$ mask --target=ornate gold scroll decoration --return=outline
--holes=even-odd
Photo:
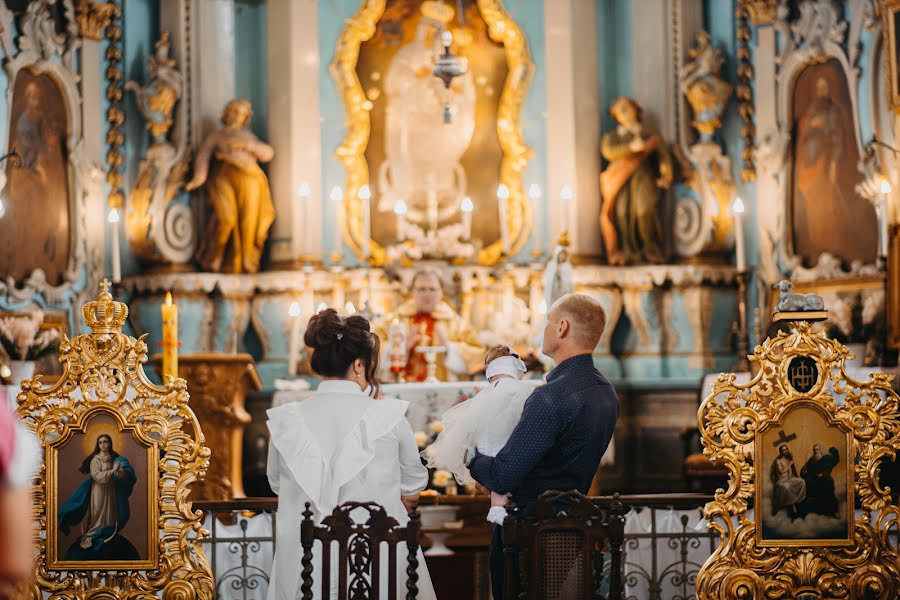
[[[376,25],[384,13],[387,0],[366,0],[355,15],[347,20],[337,42],[330,70],[344,103],[347,114],[347,135],[335,154],[347,171],[342,228],[345,242],[360,259],[364,243],[369,245],[372,265],[381,266],[387,262],[386,249],[373,240],[363,240],[363,218],[362,201],[358,194],[361,187],[369,183],[369,174],[365,156],[371,126],[365,93],[355,71],[361,44],[375,35]],[[500,225],[509,229],[510,255],[516,254],[527,241],[533,218],[521,176],[532,152],[525,143],[521,128],[521,111],[534,69],[528,50],[527,39],[519,26],[506,11],[501,0],[475,0],[492,40],[502,44],[506,53],[508,72],[499,101],[497,117],[497,131],[503,154],[499,179],[509,190],[508,222]],[[497,263],[503,256],[503,241],[499,240],[479,250],[478,263],[489,265]]]
[[[105,71],[108,79],[106,95],[109,105],[106,115],[108,126],[106,138],[108,148],[106,157],[107,167],[107,182],[109,186],[108,204],[110,208],[121,208],[124,204],[121,169],[123,162],[122,147],[124,143],[124,134],[121,129],[125,117],[122,102],[124,95],[121,64],[123,55],[121,19],[122,15],[120,0],[109,3],[113,6],[111,18],[106,28],[106,35],[108,46],[106,51],[107,67]]]
[[[103,37],[103,31],[109,24],[117,8],[112,3],[93,2],[89,0],[77,0],[75,8],[76,12],[76,18],[81,34],[83,38],[95,41],[100,41]]]
[[[754,26],[769,24],[774,22],[776,14],[776,10],[779,0],[743,0],[742,4],[746,11]]]
[[[696,581],[698,600],[741,598],[749,600],[806,598],[894,600],[900,591],[897,554],[888,539],[888,530],[898,526],[898,507],[892,504],[890,489],[879,486],[880,461],[892,459],[900,446],[900,399],[891,387],[892,375],[874,373],[865,383],[848,377],[843,363],[850,353],[844,345],[812,331],[809,323],[799,322],[791,334],[782,333],[758,347],[750,358],[760,369],[748,384],[736,384],[734,374],[720,374],[711,394],[700,406],[698,418],[705,454],[729,470],[728,490],[719,490],[703,512],[710,528],[720,536],[719,546],[699,571]],[[851,456],[840,456],[846,462],[849,496],[847,540],[814,540],[763,541],[758,528],[765,510],[757,483],[770,477],[761,463],[762,435],[776,428],[788,412],[806,407],[821,413],[827,428],[846,433]],[[748,517],[748,499],[755,497],[755,517]],[[863,510],[862,518],[854,518],[853,497]],[[836,401],[835,394],[843,396],[843,401]]]
[[[103,281],[98,299],[83,306],[83,316],[92,333],[61,341],[59,357],[65,371],[56,383],[45,386],[39,376],[23,382],[18,397],[17,415],[39,436],[47,458],[34,485],[35,539],[38,549],[34,581],[27,593],[34,599],[47,594],[53,597],[77,599],[88,598],[154,597],[160,590],[164,599],[198,598],[210,599],[215,595],[211,571],[199,540],[207,535],[201,526],[201,513],[193,511],[188,500],[189,485],[205,476],[210,454],[195,416],[189,406],[185,380],[167,377],[164,387],[156,386],[147,379],[142,366],[147,360],[147,347],[143,335],[139,340],[120,332],[128,313],[126,305],[114,300],[108,290],[109,281]],[[107,415],[117,424],[121,435],[129,435],[148,450],[148,558],[140,561],[115,561],[114,568],[107,563],[57,564],[57,523],[53,509],[58,509],[59,475],[57,460],[60,447],[78,432],[84,432],[89,422],[98,414]],[[141,501],[132,495],[131,503]]]

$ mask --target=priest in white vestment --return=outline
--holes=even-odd
[[[387,399],[377,400],[364,393],[364,389],[377,389],[378,337],[370,333],[368,321],[359,316],[340,318],[333,309],[327,309],[311,318],[304,340],[312,350],[311,367],[325,379],[307,399],[270,409],[268,425],[271,433],[268,468],[269,483],[280,498],[276,534],[278,540],[269,587],[268,600],[297,600],[301,584],[301,562],[300,526],[305,503],[310,502],[317,524],[337,506],[348,501],[377,502],[404,527],[408,522],[407,505],[412,506],[429,481],[427,471],[422,464],[411,428],[405,418],[407,402]],[[419,549],[418,572],[418,599],[434,600],[435,594],[423,555]],[[321,545],[317,542],[314,546],[313,577],[313,598],[321,598]],[[405,597],[406,549],[397,545],[398,597]],[[380,572],[381,597],[387,597],[388,563],[383,559]],[[331,597],[336,599],[337,548],[332,551],[332,574]]]

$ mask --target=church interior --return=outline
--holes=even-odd
[[[893,461],[900,442],[900,44],[900,0],[0,0],[0,156],[0,467],[0,598],[320,598],[333,582],[352,598],[508,598],[893,600],[900,597],[900,472]],[[428,449],[492,383],[494,347],[527,386],[523,409],[563,371],[549,349],[560,318],[577,341],[583,312],[559,313],[574,296],[603,316],[586,354],[617,397],[617,411],[582,490],[558,489],[526,502],[513,488],[496,527],[484,519],[498,505],[468,452],[460,473],[428,459]],[[362,322],[375,350],[354,392],[407,406],[396,425],[422,454],[423,483],[398,519],[368,497],[369,521],[355,523],[299,481],[298,493],[311,495],[314,513],[273,477],[273,455],[293,474],[329,445],[339,471],[343,443],[308,421],[291,430],[293,460],[275,443],[276,415],[293,415],[335,386],[317,330],[324,315],[335,320],[337,342],[350,342]],[[272,570],[291,521],[297,578],[288,592]],[[381,418],[366,412],[359,430],[345,438],[374,436]],[[330,570],[319,549],[334,543]]]

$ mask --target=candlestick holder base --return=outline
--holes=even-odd
[[[747,285],[750,275],[749,271],[744,270],[736,272],[736,278],[738,286],[738,317],[736,325],[735,332],[737,338],[736,359],[732,367],[732,372],[749,372],[750,368],[748,357],[749,349],[749,345],[746,309],[747,309]]]

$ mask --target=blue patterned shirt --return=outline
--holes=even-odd
[[[618,398],[612,385],[594,366],[592,356],[586,354],[573,357],[561,363],[548,375],[546,385],[536,389],[526,401],[521,419],[504,448],[494,458],[477,453],[468,464],[472,477],[495,493],[513,493],[517,503],[528,503],[547,490],[578,490],[587,494],[602,457],[612,437],[618,414]]]

